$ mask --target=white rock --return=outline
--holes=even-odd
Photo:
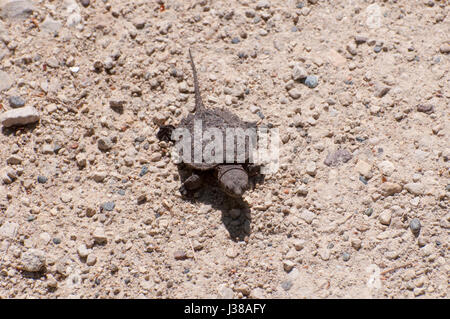
[[[377,4],[376,3],[369,5],[366,9],[366,25],[371,29],[376,29],[381,27],[382,25],[382,12],[381,7]]]
[[[95,182],[99,183],[103,182],[106,177],[107,177],[107,173],[103,171],[96,171],[92,173],[91,177]]]
[[[433,246],[432,244],[428,244],[424,246],[421,250],[422,255],[425,257],[430,256],[433,252]]]
[[[62,26],[62,24],[58,21],[55,20],[49,15],[48,14],[44,21],[40,24],[40,29],[42,32],[49,33],[53,35],[58,33]]]
[[[3,113],[0,118],[0,123],[5,127],[9,127],[17,125],[24,125],[32,123],[39,121],[40,117],[39,112],[35,108],[31,106],[26,106],[28,107],[24,107],[10,110]]]
[[[29,250],[25,252],[22,256],[22,266],[25,271],[32,272],[38,272],[44,269],[44,268],[46,264],[45,254],[43,251],[36,249],[29,249]]]
[[[296,64],[293,69],[292,78],[297,81],[301,80],[307,77],[308,74],[307,73],[305,69],[297,64]]]
[[[42,241],[43,246],[47,245],[50,242],[51,238],[50,234],[46,232],[44,232],[40,234],[39,237]]]
[[[425,191],[425,188],[423,184],[419,183],[409,183],[403,186],[409,192],[415,195],[423,195]]]
[[[12,86],[13,82],[13,80],[9,74],[3,71],[0,71],[0,92],[3,91],[7,90]]]
[[[306,173],[310,175],[311,176],[315,176],[317,172],[317,170],[316,163],[311,161],[306,164]]]
[[[384,161],[380,163],[379,162],[378,167],[379,169],[383,175],[387,176],[391,176],[395,169],[395,166],[389,161]]]
[[[72,201],[72,197],[70,193],[61,193],[60,198],[60,200],[64,203],[68,203]]]
[[[85,244],[80,244],[77,248],[77,252],[80,258],[85,258],[89,255],[90,251],[86,246]]]
[[[358,160],[358,162],[355,168],[358,173],[367,179],[369,179],[373,177],[372,168],[372,166],[368,163],[362,160]]]
[[[93,234],[93,238],[96,243],[101,244],[105,243],[107,241],[107,237],[105,233],[104,228],[100,227],[98,227],[94,230]]]
[[[0,238],[3,237],[9,238],[12,239],[16,236],[18,229],[19,225],[17,223],[6,221],[0,228]]]
[[[58,283],[55,278],[54,278],[52,274],[48,274],[46,275],[47,279],[47,287],[50,288],[57,288],[58,284]]]
[[[78,73],[80,69],[79,67],[75,66],[74,67],[70,67],[69,69],[71,73]]]
[[[319,249],[319,255],[321,259],[325,261],[329,260],[330,256],[330,253],[328,249],[322,248],[323,249]]]
[[[218,287],[218,299],[233,299],[234,295],[234,293],[232,289],[228,287],[224,284],[223,284]]]
[[[42,147],[42,153],[45,154],[53,154],[54,152],[54,147],[53,149],[52,145],[48,144],[44,144]]]
[[[10,167],[5,167],[1,169],[0,170],[0,181],[5,184],[10,184],[17,179],[17,175],[15,171]]]
[[[308,189],[306,185],[303,184],[301,185],[297,188],[296,193],[297,195],[306,196],[308,193]]]
[[[86,263],[89,267],[90,266],[96,265],[95,264],[97,260],[97,257],[92,253],[91,253],[87,256]]]
[[[265,294],[265,290],[259,287],[258,287],[254,289],[250,292],[250,298],[255,299],[262,299],[266,298]]]
[[[231,247],[226,250],[226,255],[231,258],[236,258],[239,253],[239,251],[233,247]]]
[[[306,223],[311,224],[313,220],[316,216],[313,212],[310,211],[305,209],[306,210],[303,210],[300,216]]]
[[[295,239],[297,240],[294,240],[293,244],[296,250],[299,251],[303,249],[305,245],[305,240],[299,239]]]
[[[19,18],[23,19],[32,14],[35,9],[33,3],[27,0],[0,0],[0,17],[4,19],[14,19]]]
[[[392,214],[391,213],[389,210],[385,210],[380,214],[379,219],[381,224],[386,225],[390,225],[391,219]]]
[[[288,93],[293,99],[297,99],[301,97],[301,92],[298,88],[294,88],[290,90],[289,91]]]

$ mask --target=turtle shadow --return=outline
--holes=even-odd
[[[31,133],[35,130],[39,123],[40,122],[37,122],[33,123],[25,125],[21,125],[9,127],[2,127],[1,131],[3,135],[8,136],[26,133]]]
[[[243,198],[234,198],[227,195],[220,189],[211,171],[200,172],[203,182],[203,186],[198,190],[182,198],[193,203],[201,203],[212,207],[213,209],[221,211],[221,220],[228,232],[230,239],[234,241],[244,241],[246,237],[251,234],[251,224],[252,220],[251,215],[251,207]],[[181,184],[189,177],[191,172],[182,165],[178,165],[178,171]],[[252,187],[264,181],[263,175],[251,178]]]

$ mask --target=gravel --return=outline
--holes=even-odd
[[[356,1],[354,6],[337,5],[329,1],[195,1],[156,1],[149,7],[142,2],[99,1],[87,3],[80,0],[51,1],[10,0],[0,2],[0,117],[32,106],[39,114],[33,123],[4,127],[0,122],[0,299],[93,298],[260,298],[293,299],[330,298],[448,298],[448,282],[445,235],[450,227],[447,168],[450,157],[447,132],[449,50],[447,40],[440,36],[448,23],[442,2],[432,1],[433,7],[418,1],[402,2],[401,8],[393,2]],[[195,60],[205,106],[228,109],[245,120],[279,130],[279,170],[256,181],[241,200],[228,199],[213,182],[187,199],[178,192],[184,172],[171,158],[172,142],[160,142],[155,135],[161,125],[176,125],[194,106],[193,78],[189,63],[188,46]],[[45,263],[36,256],[36,274],[23,270],[22,260],[32,248],[42,252]],[[316,88],[309,89],[305,82],[309,75],[318,79]],[[415,235],[414,217],[424,227]],[[106,202],[116,204],[111,212],[102,207]],[[11,101],[12,96],[23,99],[24,105]],[[178,261],[173,253],[181,249]]]

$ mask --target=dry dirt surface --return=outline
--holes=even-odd
[[[448,1],[266,0],[176,0],[158,1],[66,0],[56,1],[0,0],[0,298],[449,298],[449,117],[450,23]],[[187,48],[192,49],[206,106],[225,107],[246,120],[272,126],[280,131],[280,168],[238,201],[227,198],[217,187],[203,188],[190,201],[181,197],[177,166],[170,160],[170,145],[155,138],[160,124],[176,124],[194,108],[193,82]]]

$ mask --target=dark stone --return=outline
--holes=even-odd
[[[420,220],[416,218],[415,218],[410,221],[410,228],[413,233],[413,234],[417,236],[420,232],[421,226]]]
[[[339,149],[332,153],[329,153],[324,162],[325,165],[330,166],[337,166],[343,163],[345,163],[352,159],[352,155],[348,150],[344,149]]]
[[[363,184],[367,185],[368,182],[367,181],[363,176],[360,176],[359,179]]]
[[[231,41],[231,43],[236,44],[240,42],[240,39],[238,37],[234,37]]]
[[[83,7],[88,7],[90,4],[90,0],[82,0],[80,1]]]
[[[18,96],[11,96],[9,99],[10,106],[13,108],[17,108],[22,107],[25,105],[25,100]]]
[[[139,174],[140,177],[144,176],[148,171],[148,167],[147,166],[143,166]]]
[[[106,202],[102,204],[102,208],[107,211],[111,211],[114,210],[115,206],[115,203],[113,202]]]
[[[419,104],[417,107],[417,111],[420,112],[427,113],[425,114],[430,114],[434,112],[434,106],[430,104]]]
[[[45,184],[48,180],[48,178],[44,176],[38,176],[37,179],[38,183]]]

